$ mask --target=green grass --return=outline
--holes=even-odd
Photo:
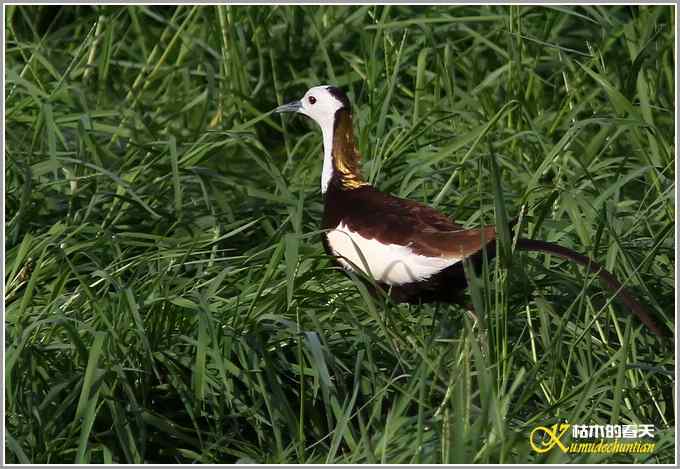
[[[501,262],[490,262],[470,290],[480,321],[474,324],[462,309],[447,305],[405,306],[369,296],[366,286],[337,272],[323,252],[319,238],[321,133],[305,118],[265,114],[279,104],[298,98],[311,86],[328,82],[346,88],[355,106],[355,123],[365,176],[382,190],[431,204],[470,227],[519,216],[519,231],[505,234],[554,241],[590,255],[615,273],[668,328],[674,328],[674,6],[502,7],[102,6],[7,6],[6,11],[5,379],[7,461],[39,463],[225,463],[234,462],[383,463],[674,462],[673,345],[650,334],[585,271],[555,258],[502,251]],[[652,455],[537,453],[528,445],[531,429],[564,421],[585,424],[653,423],[657,429]]]

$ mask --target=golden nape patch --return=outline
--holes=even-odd
[[[341,110],[338,114],[334,133],[332,154],[334,167],[340,178],[342,186],[349,189],[353,189],[364,186],[369,184],[360,176],[359,162],[361,158],[353,139],[352,120],[350,111]]]

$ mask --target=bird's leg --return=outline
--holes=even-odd
[[[466,314],[472,319],[473,323],[473,327],[479,323],[479,319],[477,314],[473,303],[472,302],[468,302],[462,305],[465,310]]]

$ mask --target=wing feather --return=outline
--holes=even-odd
[[[345,211],[342,221],[353,231],[368,239],[376,239],[383,243],[409,246],[415,253],[426,256],[462,259],[480,251],[482,247],[494,241],[496,237],[495,226],[490,226],[474,229],[466,229],[451,220],[440,212],[426,205],[380,192],[370,186],[352,191],[357,199],[352,201],[352,209]]]

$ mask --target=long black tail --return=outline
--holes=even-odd
[[[538,251],[553,254],[573,261],[585,267],[598,274],[600,278],[611,291],[615,293],[617,298],[629,308],[652,332],[661,337],[670,335],[668,331],[660,327],[654,320],[649,310],[636,300],[630,291],[621,285],[614,275],[608,271],[601,265],[588,257],[572,250],[556,244],[544,241],[529,239],[519,239],[517,245],[517,249],[524,251]]]

